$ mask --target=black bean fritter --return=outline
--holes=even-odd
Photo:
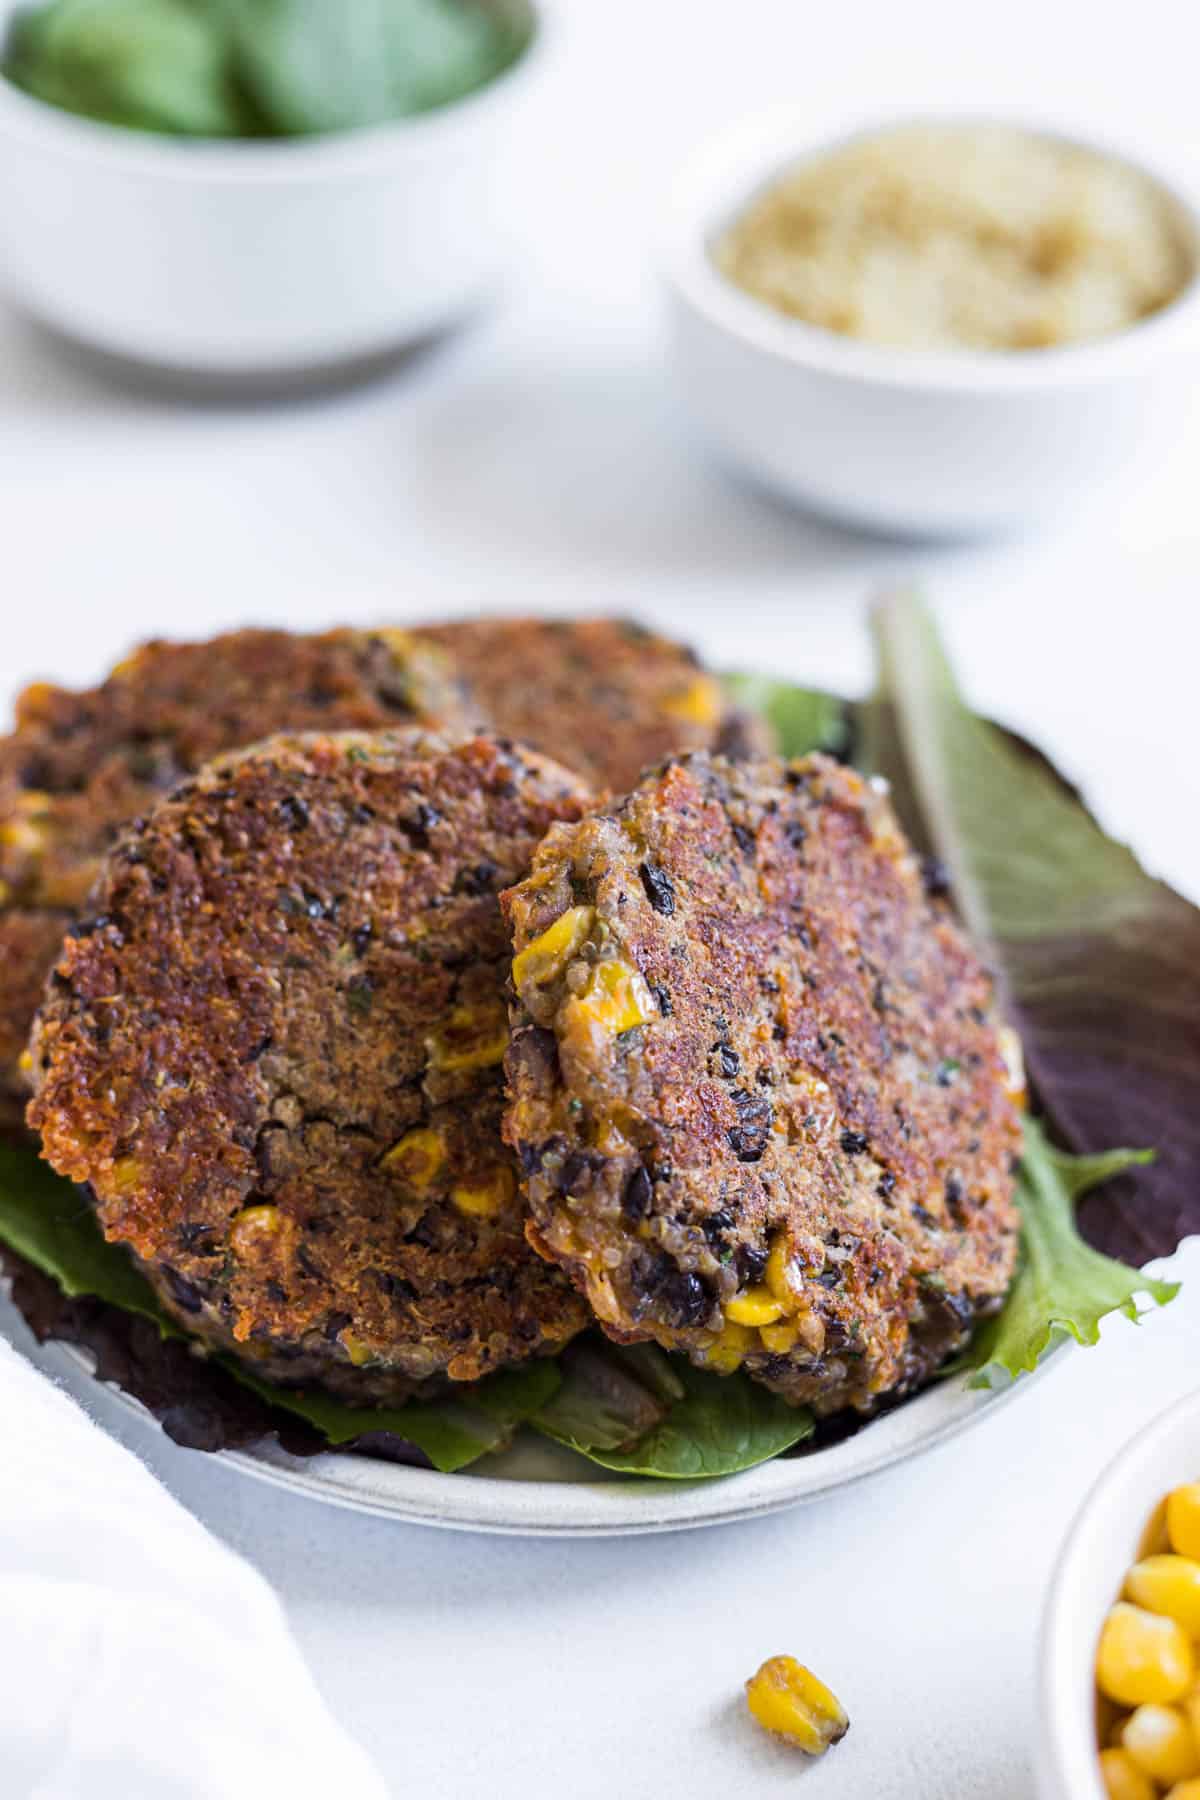
[[[19,1066],[42,985],[74,912],[82,905],[119,828],[148,810],[167,791],[213,756],[284,730],[369,729],[438,721],[455,728],[464,722],[457,689],[443,654],[395,630],[340,630],[312,636],[248,629],[194,644],[146,643],[96,688],[78,693],[40,683],[29,687],[18,700],[16,728],[0,742],[0,1131],[18,1126],[29,1094]]]
[[[579,817],[585,797],[575,778],[541,757],[481,738],[457,742],[415,731],[280,738],[209,764],[120,839],[92,896],[93,914],[66,940],[32,1038],[35,1091],[28,1118],[56,1170],[91,1189],[105,1235],[133,1249],[167,1307],[189,1330],[282,1381],[315,1380],[354,1399],[398,1400],[431,1376],[469,1381],[501,1364],[556,1350],[586,1322],[586,1310],[565,1280],[528,1249],[515,1165],[500,1136],[508,947],[497,892],[526,871],[533,849],[552,821]]]
[[[824,758],[739,764],[698,753],[666,764],[611,813],[552,828],[526,880],[502,898],[516,948],[507,1134],[527,1174],[533,1244],[569,1274],[614,1338],[654,1340],[718,1371],[742,1367],[790,1400],[826,1413],[914,1388],[962,1343],[974,1320],[998,1306],[1013,1273],[1017,1239],[1012,1170],[1020,1133],[994,1023],[992,984],[942,902],[931,898],[883,793]]]
[[[672,751],[716,747],[732,754],[769,749],[764,723],[730,708],[718,680],[703,670],[692,651],[631,621],[608,618],[573,620],[492,617],[418,628],[418,635],[449,654],[480,716],[499,730],[560,760],[599,790],[627,791],[645,769]]]

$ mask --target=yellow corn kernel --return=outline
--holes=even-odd
[[[1200,1560],[1200,1482],[1180,1486],[1169,1494],[1166,1503],[1166,1527],[1171,1547],[1176,1553]]]
[[[1193,1649],[1185,1633],[1176,1622],[1122,1601],[1112,1606],[1102,1629],[1097,1655],[1097,1683],[1102,1692],[1116,1703],[1135,1707],[1147,1703],[1169,1703],[1182,1697],[1191,1684],[1195,1674]]]
[[[115,1162],[112,1167],[107,1185],[107,1192],[120,1196],[127,1195],[136,1189],[140,1182],[142,1175],[141,1167],[134,1157],[125,1157]]]
[[[451,1191],[452,1202],[464,1214],[475,1217],[492,1217],[510,1204],[515,1194],[515,1180],[512,1171],[505,1167],[498,1167],[487,1181],[456,1186]]]
[[[339,1341],[345,1350],[351,1364],[356,1367],[361,1367],[372,1361],[372,1353],[362,1339],[349,1330],[343,1330],[339,1335]]]
[[[1123,1748],[1113,1749],[1102,1750],[1099,1759],[1101,1777],[1108,1800],[1156,1800],[1156,1787]]]
[[[42,848],[45,841],[45,830],[31,819],[17,817],[0,825],[0,845],[30,855],[34,854]]]
[[[1148,1556],[1131,1567],[1126,1577],[1125,1594],[1128,1599],[1150,1612],[1163,1615],[1178,1622],[1192,1639],[1200,1636],[1200,1563],[1185,1556],[1165,1554]]]
[[[622,1126],[630,1121],[622,1112],[610,1112],[604,1116],[595,1130],[594,1147],[604,1155],[617,1155],[630,1148],[631,1140]]]
[[[502,1061],[509,1042],[507,1018],[503,1007],[499,1003],[478,1008],[460,1006],[454,1009],[443,1028],[426,1039],[426,1049],[430,1066],[437,1071],[450,1073],[496,1065]]]
[[[230,1246],[236,1255],[247,1256],[263,1244],[279,1234],[282,1223],[278,1208],[272,1204],[259,1204],[243,1209],[232,1221],[229,1234]]]
[[[1191,1778],[1178,1783],[1171,1787],[1166,1796],[1166,1800],[1200,1800],[1200,1778]]]
[[[1142,1771],[1164,1788],[1200,1774],[1200,1752],[1191,1725],[1179,1709],[1169,1706],[1146,1704],[1138,1707],[1124,1724],[1120,1743]]]
[[[553,979],[580,950],[591,932],[595,919],[595,911],[591,906],[581,905],[568,909],[514,958],[512,966],[512,981],[518,990],[525,981],[532,980],[539,986]]]
[[[791,1253],[791,1247],[785,1232],[778,1232],[772,1241],[765,1273],[766,1284],[771,1293],[781,1304],[784,1311],[791,1311],[804,1298],[803,1277]]]
[[[408,1132],[380,1159],[380,1168],[401,1179],[411,1188],[423,1192],[429,1189],[446,1160],[445,1146],[439,1133],[430,1128],[422,1127]]]
[[[819,1756],[843,1737],[849,1728],[847,1714],[833,1693],[809,1670],[788,1655],[769,1658],[746,1684],[747,1702],[752,1715],[766,1730],[785,1739],[811,1756]]]
[[[16,711],[18,726],[38,722],[52,713],[61,690],[47,682],[39,681],[28,685],[18,697]]]
[[[618,958],[596,965],[584,993],[569,1002],[570,1008],[615,1036],[658,1018],[658,1009],[640,972],[631,964]]]
[[[1178,1703],[1188,1719],[1198,1746],[1200,1746],[1200,1679],[1197,1679],[1181,1698]]]
[[[705,1353],[706,1366],[720,1373],[732,1373],[739,1367],[747,1354],[757,1347],[754,1334],[748,1327],[734,1323],[726,1323],[719,1335]]]
[[[725,1317],[735,1323],[755,1327],[769,1325],[781,1318],[785,1309],[766,1286],[755,1286],[740,1294],[725,1306]]]
[[[764,1348],[774,1354],[784,1354],[793,1349],[800,1336],[800,1327],[791,1320],[784,1320],[780,1323],[764,1325],[759,1334]]]
[[[713,678],[701,675],[689,683],[687,687],[667,696],[662,702],[662,710],[671,718],[704,726],[712,726],[719,722],[722,712],[722,700],[720,686]]]

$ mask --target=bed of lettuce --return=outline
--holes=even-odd
[[[943,865],[961,914],[1000,977],[1006,1009],[1022,1038],[1034,1098],[1017,1185],[1023,1230],[1018,1268],[1003,1310],[981,1328],[951,1373],[978,1386],[1000,1386],[1030,1371],[1061,1340],[1095,1344],[1103,1317],[1169,1301],[1176,1288],[1140,1270],[1200,1226],[1200,914],[1103,833],[1078,795],[1035,749],[973,714],[961,696],[929,615],[911,595],[885,601],[873,615],[878,680],[872,698],[859,704],[755,675],[729,678],[738,700],[767,714],[787,755],[824,749],[888,779],[896,806],[917,848]],[[290,1450],[349,1447],[454,1472],[508,1446],[522,1427],[541,1433],[610,1471],[685,1480],[729,1475],[801,1446],[817,1450],[829,1430],[742,1376],[707,1375],[651,1346],[620,1348],[589,1334],[558,1357],[500,1373],[452,1398],[387,1408],[353,1408],[318,1391],[269,1386],[231,1358],[201,1359],[121,1250],[103,1242],[86,1199],[25,1149],[0,1149],[0,1241],[12,1254],[17,1300],[39,1336],[72,1338],[96,1352],[99,1373],[140,1394],[181,1442],[214,1449],[276,1433]]]

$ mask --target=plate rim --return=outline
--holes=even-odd
[[[269,1440],[250,1448],[206,1453],[235,1473],[336,1509],[433,1529],[527,1538],[617,1537],[699,1529],[759,1518],[819,1500],[935,1448],[993,1416],[1013,1396],[1030,1388],[1052,1366],[1061,1367],[1072,1344],[1060,1341],[1046,1353],[1035,1370],[996,1389],[970,1389],[967,1375],[957,1375],[927,1388],[841,1442],[805,1457],[776,1457],[740,1474],[688,1481],[618,1478],[559,1481],[463,1471],[452,1475],[334,1449],[304,1459],[292,1457]],[[97,1375],[87,1348],[55,1339],[44,1347],[112,1396],[125,1412],[165,1435],[160,1421],[135,1396]],[[925,1432],[902,1429],[913,1417],[940,1411],[944,1415]],[[603,1509],[611,1502],[615,1514],[605,1518]],[[330,1479],[331,1466],[344,1480]]]

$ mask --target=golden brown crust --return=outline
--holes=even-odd
[[[281,631],[244,630],[194,644],[155,642],[142,646],[95,689],[76,693],[39,682],[18,700],[16,728],[0,742],[0,1126],[18,1125],[28,1092],[18,1066],[41,987],[70,915],[82,905],[115,834],[211,757],[283,730],[386,728],[417,721],[462,724],[460,698],[444,656],[399,632],[383,629],[302,636]]]
[[[499,730],[558,759],[599,790],[627,791],[645,769],[670,753],[699,747],[763,752],[770,748],[762,723],[730,708],[717,680],[703,670],[691,650],[632,621],[608,618],[565,620],[530,618],[483,618],[418,628],[418,635],[450,655],[480,714]]]
[[[399,1399],[430,1376],[473,1379],[504,1363],[555,1350],[585,1324],[586,1312],[565,1281],[527,1249],[515,1166],[500,1137],[507,947],[496,891],[521,873],[550,822],[579,816],[585,796],[573,777],[538,756],[481,738],[457,742],[415,731],[280,738],[209,764],[119,840],[93,896],[94,914],[65,941],[34,1036],[35,1099],[28,1115],[56,1169],[92,1189],[105,1234],[136,1252],[169,1309],[194,1333],[253,1362],[277,1380],[315,1379],[357,1399]]]
[[[992,985],[945,908],[924,893],[919,867],[880,792],[824,758],[740,765],[698,754],[667,763],[613,812],[552,828],[527,879],[503,898],[517,953],[506,1131],[527,1172],[534,1244],[569,1273],[614,1337],[655,1340],[717,1370],[741,1366],[792,1401],[831,1411],[916,1386],[960,1343],[973,1320],[999,1303],[1014,1270],[1017,1226],[1011,1168],[1020,1137],[992,1022]]]

